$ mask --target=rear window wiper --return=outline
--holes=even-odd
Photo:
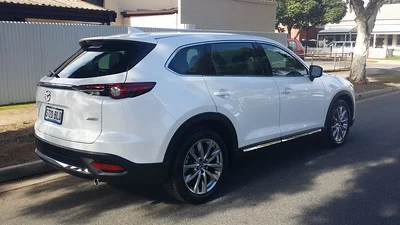
[[[54,71],[50,70],[48,71],[50,72],[49,77],[55,76],[53,77],[60,78]]]

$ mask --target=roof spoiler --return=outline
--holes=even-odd
[[[144,42],[150,43],[157,44],[157,40],[153,37],[149,35],[141,30],[133,27],[128,27],[128,33],[126,34],[114,35],[108,36],[92,37],[84,38],[79,41],[79,42],[81,46],[84,42],[98,40],[126,40]]]

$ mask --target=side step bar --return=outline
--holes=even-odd
[[[277,140],[269,141],[260,144],[254,145],[256,146],[246,147],[242,148],[243,152],[247,152],[259,149],[273,145],[285,142],[296,139],[302,137],[314,134],[322,131],[321,127],[320,129],[317,129],[309,131],[296,134],[295,135],[282,138],[281,138]]]

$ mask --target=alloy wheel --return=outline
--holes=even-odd
[[[186,186],[192,193],[197,194],[206,194],[214,188],[221,176],[223,168],[223,157],[222,152],[219,145],[214,140],[210,139],[201,139],[192,145],[185,157],[183,167],[183,176]]]
[[[340,105],[334,112],[333,114],[331,132],[332,130],[332,136],[337,143],[342,143],[344,140],[346,136],[348,130],[349,120],[349,113],[347,109],[344,106]]]

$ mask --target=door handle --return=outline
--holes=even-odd
[[[216,91],[213,93],[214,95],[215,96],[223,98],[226,98],[230,96],[231,94],[228,90],[222,89],[218,91]]]
[[[289,94],[293,92],[294,91],[290,88],[286,88],[280,93],[285,94]]]

